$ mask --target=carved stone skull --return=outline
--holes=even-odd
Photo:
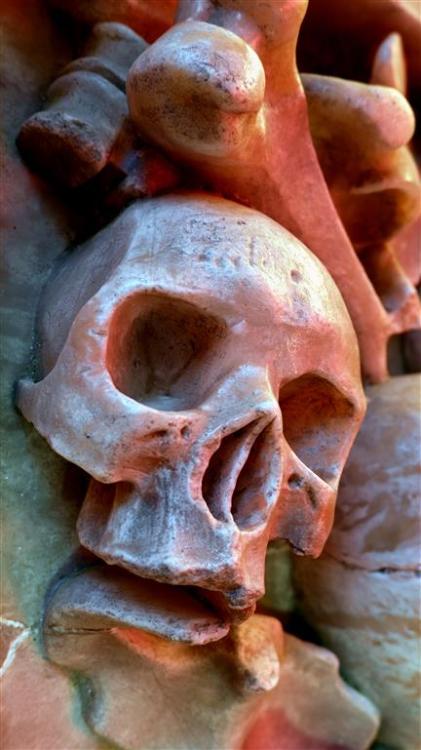
[[[231,622],[250,616],[264,588],[264,566],[267,543],[274,538],[286,538],[298,554],[319,555],[331,528],[338,480],[364,412],[356,339],[343,300],[323,265],[287,231],[260,213],[213,196],[183,193],[133,204],[110,225],[67,257],[47,287],[39,320],[44,378],[39,382],[21,381],[18,391],[18,406],[56,452],[86,470],[93,477],[78,522],[79,541],[107,564],[124,569],[138,587],[155,585],[204,600],[221,615],[226,628],[200,637],[202,643],[225,634]]]

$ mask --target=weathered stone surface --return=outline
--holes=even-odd
[[[279,623],[270,618],[254,616],[235,630],[230,638],[206,646],[194,647],[171,643],[140,631],[117,629],[109,633],[74,635],[67,633],[49,635],[47,640],[50,657],[56,662],[82,673],[90,690],[90,701],[85,703],[85,718],[96,734],[128,750],[256,750],[264,747],[279,750],[367,750],[376,732],[378,723],[377,712],[369,702],[344,684],[338,674],[338,662],[331,653],[310,644],[305,644],[290,636],[282,638]]]
[[[388,569],[414,571],[418,566],[421,523],[419,512],[419,494],[421,480],[418,439],[421,433],[421,422],[419,407],[421,379],[416,375],[393,378],[383,386],[368,388],[367,393],[369,407],[368,412],[349,459],[340,487],[340,499],[335,518],[335,525],[326,547],[326,552],[348,564],[372,570]]]
[[[135,200],[170,192],[176,189],[181,181],[181,173],[177,166],[164,156],[158,149],[138,143],[136,138],[133,134],[131,124],[127,121],[127,128],[123,129],[114,145],[110,158],[110,164],[117,170],[121,177],[119,183],[108,192],[104,199],[103,207],[113,212],[113,216],[125,208]]]
[[[18,621],[9,619],[1,615],[0,624],[0,678],[4,675],[12,662],[16,651],[21,642],[27,638],[29,631],[24,625]]]
[[[148,46],[146,42],[126,25],[113,22],[103,22],[94,25],[85,45],[84,56],[73,61],[67,66],[66,71],[89,70],[108,79],[124,92],[128,70],[136,59]]]
[[[410,750],[420,746],[420,690],[419,667],[421,656],[421,638],[419,621],[421,520],[419,511],[420,481],[419,451],[421,428],[419,411],[420,376],[406,375],[368,390],[369,406],[367,416],[350,457],[340,490],[335,525],[323,556],[311,565],[300,559],[296,565],[296,579],[304,611],[309,621],[320,633],[325,643],[339,655],[344,674],[379,706],[382,716],[380,739],[394,747]]]
[[[172,189],[186,176],[158,151],[130,136],[123,91],[128,66],[145,46],[135,32],[111,22],[97,26],[84,56],[67,65],[66,107],[81,106],[79,81],[88,79],[87,111],[95,114],[91,136],[108,141],[98,158],[91,140],[81,144],[81,154],[93,160],[96,179],[67,199],[79,202],[76,213],[66,208],[61,195],[33,175],[21,162],[14,143],[22,123],[39,109],[52,81],[76,53],[92,22],[121,20],[152,41],[170,25],[176,2],[50,0],[57,13],[46,14],[47,1],[5,0],[1,8],[4,99],[2,161],[5,186],[1,222],[5,273],[3,370],[1,403],[6,444],[2,482],[5,510],[2,580],[2,725],[4,750],[111,750],[111,741],[124,750],[361,750],[369,747],[379,722],[374,707],[339,680],[337,660],[325,651],[282,634],[277,621],[250,616],[262,587],[264,547],[244,546],[242,559],[223,567],[216,554],[205,572],[199,563],[214,550],[206,535],[187,536],[191,515],[182,507],[179,519],[158,529],[152,510],[149,519],[156,532],[133,531],[125,563],[138,574],[151,537],[158,557],[145,560],[152,579],[159,564],[162,584],[102,563],[83,572],[62,566],[77,543],[74,525],[87,484],[81,471],[66,466],[21,419],[13,407],[13,383],[20,377],[39,378],[31,336],[40,292],[57,256],[72,242],[83,217],[92,214],[83,236],[132,201]],[[191,159],[188,176],[252,204],[263,172],[273,201],[286,205],[278,215],[296,232],[316,232],[318,247],[350,249],[324,184],[309,136],[304,99],[294,65],[296,34],[306,2],[188,1],[181,6],[224,43],[218,63],[199,53],[195,86],[181,75],[181,91],[194,105],[172,113],[171,95],[164,99],[167,116],[174,117],[171,138],[183,125],[200,163],[220,154],[214,180]],[[328,604],[320,597],[322,631],[342,651],[349,674],[381,703],[385,718],[382,738],[412,750],[416,716],[407,708],[417,679],[401,634],[415,651],[416,579],[409,561],[416,547],[409,532],[398,525],[403,515],[417,522],[404,503],[398,506],[396,476],[388,464],[391,513],[380,501],[363,542],[351,531],[343,564],[333,546],[324,559],[324,576],[337,586]],[[318,308],[326,303],[324,283],[315,294],[320,333],[316,348],[327,370],[295,385],[300,370],[293,366],[288,384],[276,382],[274,361],[268,359],[265,387],[279,421],[278,395],[283,416],[283,485],[280,505],[264,532],[288,538],[297,550],[318,554],[329,527],[337,480],[346,452],[341,437],[346,433],[339,397],[356,393],[345,381],[346,366],[337,366],[334,385],[320,388],[320,380],[331,381],[332,351],[357,364],[344,342],[346,325],[334,342],[330,334],[343,318],[342,307],[335,308],[327,328]],[[273,468],[248,448],[261,437],[253,421],[237,449],[225,432],[212,446],[217,459],[202,485],[211,510],[223,523],[233,459],[241,478],[235,509],[237,525],[260,514],[262,505],[249,506]],[[157,310],[148,307],[148,330],[153,343],[144,347],[144,324],[135,329],[134,340],[148,360],[148,376],[157,374],[158,390],[150,399],[150,376],[145,387],[133,357],[127,378],[121,363],[134,347],[132,338],[119,337],[124,315],[117,318],[111,374],[134,402],[143,398],[168,420],[168,397],[179,407],[177,388],[167,393],[159,363],[167,365],[178,334],[171,315],[164,316],[165,336],[158,338]],[[130,492],[132,446],[126,444],[119,455],[128,474],[117,490],[93,478],[81,523],[89,546],[114,563],[115,545],[139,520],[137,506],[152,498]],[[43,349],[45,369],[53,368],[79,301],[119,248],[125,229],[86,267],[81,287],[71,271],[50,311],[44,306],[43,330],[61,345]],[[241,350],[247,352],[248,314],[260,315],[271,294],[262,282],[254,299],[229,247],[225,247],[209,272],[211,294],[222,288],[218,275],[244,281],[245,316],[229,318]],[[288,282],[293,301],[287,315],[298,315],[302,338],[287,346],[276,338],[277,357],[307,360],[315,342],[304,310],[315,288],[305,286],[294,263]],[[381,35],[366,57],[374,58],[372,82],[405,90],[405,74],[398,36]],[[354,281],[347,286],[354,312],[363,309],[372,329],[364,332],[366,371],[381,377],[377,359],[381,318]],[[263,607],[284,617],[295,604],[285,579],[290,559],[278,548],[266,570],[277,571],[281,559],[282,585],[272,579]],[[392,243],[413,284],[420,278],[414,230]],[[39,624],[48,583],[58,568],[45,622],[49,655],[67,671],[59,670],[38,653]],[[404,4],[386,0],[408,51],[413,37]],[[191,235],[214,246],[224,236],[222,227],[204,227],[198,206]],[[150,228],[151,247],[160,235],[167,254],[177,217],[171,214]],[[234,176],[235,148],[246,142],[256,174],[239,171],[237,192]],[[187,308],[197,291],[197,274],[181,269],[176,305],[188,290]],[[392,181],[405,221],[413,208],[400,202],[416,182],[409,160],[397,164],[413,173],[407,185]],[[217,432],[241,402],[236,388],[220,390],[224,408]],[[248,363],[257,371],[264,340],[280,308],[249,339],[260,344]],[[384,112],[374,128],[376,138],[389,148],[396,129]],[[265,141],[268,159],[246,139],[250,123],[274,136]],[[264,252],[259,259],[253,237],[248,265],[258,265],[262,278],[275,273]],[[380,253],[363,258],[367,268],[390,268],[389,250],[379,241]],[[396,230],[397,205],[384,221],[356,222],[364,229]],[[403,345],[408,369],[417,367],[416,332],[409,333]],[[175,536],[183,563],[195,560],[197,569],[166,567]],[[380,414],[377,445],[391,448],[388,415]],[[165,434],[157,434],[148,459],[159,462],[167,449]],[[237,91],[224,77],[223,58],[246,85]],[[356,265],[347,260],[335,266],[339,281]],[[175,255],[185,252],[186,233],[180,223]],[[174,570],[178,583],[211,584],[212,590],[173,585]],[[281,189],[272,183],[275,162],[283,173]],[[192,331],[187,315],[176,320],[188,337]],[[287,157],[273,159],[282,135]],[[354,585],[344,609],[336,597]],[[153,94],[166,82],[166,70],[160,70]],[[45,140],[41,166],[54,154]],[[256,380],[242,381],[245,395],[252,393]],[[301,212],[295,216],[292,198],[295,185]],[[242,224],[235,225],[231,244],[237,246]],[[374,7],[370,0],[355,0],[356,9]],[[355,429],[361,409],[360,391],[353,416]],[[161,295],[162,268],[152,279]],[[326,28],[334,26],[337,13],[326,15]],[[293,151],[294,136],[303,144],[298,157]],[[90,189],[98,202],[82,204]],[[197,645],[164,641],[159,634]],[[384,283],[389,305],[397,300]],[[332,535],[332,545],[343,545],[341,535]],[[237,587],[240,566],[248,573]],[[368,508],[357,508],[357,525]],[[346,508],[344,524],[356,521]],[[234,296],[232,286],[225,291],[230,305]],[[317,593],[320,579],[308,576]],[[66,179],[68,163],[57,163]],[[356,557],[373,569],[358,568]],[[256,421],[262,423],[262,408],[256,409]],[[164,500],[172,483],[162,484]],[[239,537],[253,534],[246,524]],[[312,0],[311,12],[324,1]],[[398,711],[406,718],[396,727]],[[367,472],[362,479],[374,490]],[[211,519],[209,537],[218,524]],[[339,589],[337,571],[344,567]],[[414,59],[408,77],[414,81]]]
[[[182,0],[177,19],[183,21],[168,31],[135,62],[129,74],[127,90],[131,117],[142,136],[157,144],[200,176],[215,190],[262,211],[281,223],[312,249],[330,271],[344,296],[359,339],[364,373],[374,382],[386,378],[386,342],[391,333],[397,332],[355,254],[333,204],[319,165],[309,130],[306,99],[296,68],[295,51],[299,28],[307,6],[306,1],[280,4],[275,0],[263,4],[237,3],[234,14],[231,1],[202,3],[198,0]],[[408,105],[398,93],[391,91],[400,137],[406,143],[413,129],[413,119]]]
[[[390,86],[405,94],[407,90],[407,74],[405,56],[401,35],[396,32],[388,35],[380,45],[373,61],[371,78],[371,82],[379,85]]]
[[[38,623],[46,587],[62,556],[67,556],[73,544],[73,531],[77,505],[71,496],[61,506],[58,502],[66,476],[71,479],[64,462],[47,450],[34,431],[24,425],[13,405],[13,387],[19,372],[32,371],[32,339],[37,300],[53,260],[64,248],[71,238],[70,215],[46,185],[29,173],[22,163],[15,146],[15,139],[23,121],[40,106],[42,96],[57,68],[68,62],[67,44],[52,25],[42,3],[14,1],[1,3],[1,26],[2,127],[1,136],[2,192],[0,223],[2,262],[1,431],[1,485],[2,493],[1,584],[2,632],[1,741],[5,750],[103,750],[88,728],[78,728],[75,722],[77,711],[72,712],[72,690],[70,680],[38,655],[31,638],[29,627]],[[75,492],[77,483],[69,481]]]
[[[394,238],[393,243],[394,251],[398,259],[411,281],[415,285],[419,285],[421,280],[421,254],[419,251],[419,243],[421,235],[421,215],[414,222],[403,228],[399,234]]]
[[[187,591],[163,584],[153,583],[104,565],[96,565],[80,572],[64,581],[54,596],[46,614],[45,625],[48,629],[79,631],[90,630],[94,631],[127,626],[181,641],[198,644],[222,638],[227,634],[229,627],[218,615],[203,603],[196,599]]]
[[[376,709],[363,697],[343,683],[339,675],[337,658],[328,651],[285,634],[283,658],[281,662],[279,683],[256,712],[257,718],[252,719],[240,750],[329,750],[339,750],[343,748],[368,748],[376,735],[379,721]]]
[[[323,76],[307,74],[302,76],[308,102],[311,132],[323,171],[337,209],[347,231],[357,249],[372,244],[386,241],[419,214],[421,188],[416,164],[408,149],[404,148],[412,136],[415,124],[413,113],[403,96],[393,88],[382,85],[366,84]]]
[[[54,260],[64,249],[72,238],[71,228],[77,225],[70,213],[46,185],[30,173],[22,163],[15,146],[15,140],[22,122],[40,106],[42,96],[57,68],[68,61],[65,42],[51,24],[42,3],[13,0],[1,4],[2,42],[0,46],[2,77],[5,86],[2,125],[2,196],[0,217],[2,262],[2,361],[1,394],[2,432],[1,436],[3,524],[2,546],[3,566],[3,593],[10,592],[3,602],[5,617],[31,625],[39,620],[42,602],[48,582],[62,560],[67,557],[74,543],[74,524],[78,508],[77,493],[80,483],[62,460],[55,456],[19,416],[13,404],[14,383],[23,372],[32,372],[33,360],[32,346],[34,325],[38,297]]]
[[[81,717],[79,696],[74,686],[66,674],[43,658],[39,653],[28,631],[26,631],[2,677],[1,698],[1,742],[2,750],[106,750],[104,743],[92,734]]]
[[[295,595],[292,580],[292,573],[291,550],[288,544],[282,541],[274,541],[269,545],[266,556],[265,577],[265,593],[263,597],[259,602],[259,611],[263,611],[266,614],[272,614],[283,619],[288,617],[295,609]]]
[[[117,629],[111,632],[78,634],[51,634],[47,638],[49,656],[56,662],[82,674],[89,689],[90,701],[84,701],[86,721],[96,734],[127,750],[228,750],[237,746],[250,708],[261,699],[261,694],[247,687],[261,681],[259,667],[263,643],[258,637],[257,674],[252,665],[254,649],[252,644],[247,660],[249,669],[244,670],[244,661],[236,658],[237,649],[232,641],[197,647],[173,643],[137,630]],[[278,654],[283,652],[280,625],[270,620],[265,630],[267,645],[275,650],[269,661],[279,667]]]

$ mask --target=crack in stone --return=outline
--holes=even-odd
[[[4,676],[13,663],[18,649],[23,642],[29,637],[30,629],[26,628],[23,624],[15,621],[4,618],[0,618],[0,622],[3,627],[5,626],[21,630],[21,632],[11,641],[2,665],[0,669],[0,677]]]
[[[53,635],[57,634],[61,635],[72,634],[78,634],[82,635],[87,634],[112,633],[113,628],[69,628],[62,626],[50,626],[45,632]]]
[[[404,567],[397,567],[392,565],[388,565],[372,568],[364,565],[360,565],[343,560],[336,557],[332,553],[325,552],[324,557],[332,560],[338,564],[351,570],[358,570],[369,573],[391,574],[400,573],[406,573],[414,576],[415,577],[421,577],[421,570],[418,566]]]

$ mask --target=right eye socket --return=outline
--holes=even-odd
[[[195,408],[199,396],[197,372],[208,354],[225,335],[225,324],[216,318],[199,310],[196,306],[179,299],[145,294],[127,300],[116,310],[111,321],[106,358],[108,370],[115,385],[122,393],[137,401],[156,409],[173,411]]]
[[[328,381],[316,375],[305,375],[281,388],[279,401],[283,419],[284,436],[294,452],[303,463],[322,479],[333,486],[336,486],[353,434],[352,428],[353,404],[334,386]]]

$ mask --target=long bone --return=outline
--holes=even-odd
[[[113,214],[135,199],[153,195],[173,189],[180,180],[178,170],[157,149],[140,143],[128,118],[127,102],[124,93],[127,74],[132,63],[147,46],[143,39],[123,24],[103,22],[95,24],[87,41],[83,56],[71,61],[48,89],[46,109],[32,115],[22,126],[18,139],[18,145],[31,167],[68,188],[81,188],[85,190],[81,197],[83,206],[89,205],[92,214],[99,203],[102,215]]]
[[[18,145],[31,164],[54,179],[69,187],[77,187],[96,175],[105,167],[116,139],[127,116],[127,106],[124,91],[126,74],[131,64],[146,47],[145,41],[125,25],[114,23],[100,23],[94,27],[88,41],[84,56],[70,63],[48,89],[46,109],[36,113],[23,124],[18,139]]]
[[[373,382],[387,377],[385,342],[395,329],[356,256],[329,194],[310,135],[305,94],[296,69],[295,50],[299,28],[307,6],[305,1],[250,3],[225,0],[217,4],[210,1],[187,0],[180,5],[179,20],[190,19],[167,32],[135,62],[129,74],[127,91],[131,116],[140,133],[162,147],[175,158],[188,164],[216,190],[258,209],[280,222],[309,246],[327,267],[342,291],[358,335],[364,372]],[[396,147],[407,143],[413,132],[413,114],[405,99],[395,90],[384,95],[383,114],[388,120],[393,115]]]
[[[394,124],[383,116],[382,100],[389,96],[390,90],[379,87],[392,87],[404,93],[406,89],[406,69],[401,37],[397,34],[390,34],[380,45],[374,58],[370,85],[317,75],[302,75],[308,103],[311,132],[326,181],[339,214],[370,279],[390,316],[391,322],[396,333],[420,326],[420,308],[415,288],[395,254],[391,239],[406,225],[411,223],[419,215],[421,187],[416,163],[407,147],[396,148]]]
[[[309,108],[310,126],[319,160],[334,203],[359,257],[389,317],[389,332],[383,343],[382,353],[385,360],[387,339],[392,334],[420,326],[420,309],[416,291],[394,254],[391,239],[407,224],[413,222],[420,210],[420,183],[416,164],[408,148],[404,146],[396,148],[400,140],[396,133],[394,118],[386,117],[392,89],[317,75],[302,75]]]

